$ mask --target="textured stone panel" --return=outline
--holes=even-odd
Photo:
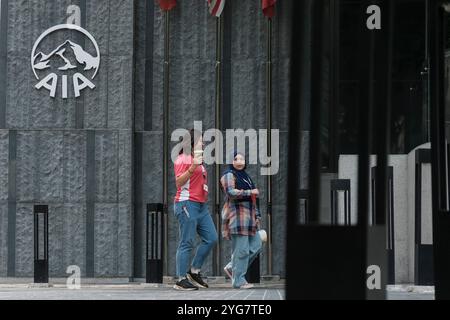
[[[266,94],[265,71],[265,65],[262,60],[250,59],[232,61],[232,83],[231,92],[232,112],[231,116],[232,122],[232,127],[245,129],[250,128],[257,129],[262,128],[266,128],[265,103]]]
[[[288,165],[288,153],[287,155],[288,147],[288,133],[280,133],[280,143],[279,162],[279,170],[278,174],[272,176],[272,196],[274,205],[285,205],[287,200],[287,191],[286,191],[288,175],[287,169]]]
[[[289,109],[290,87],[290,75],[291,63],[289,59],[282,59],[274,62],[273,67],[272,82],[273,80],[272,103],[272,128],[277,129],[283,131],[287,131],[289,127]],[[305,129],[300,127],[296,129],[298,130]],[[265,109],[266,104],[264,104]]]
[[[8,252],[8,242],[7,238],[8,234],[8,203],[2,201],[0,204],[0,277],[5,277],[7,274]]]
[[[63,136],[61,131],[26,131],[17,133],[17,174],[16,178],[17,188],[17,195],[18,201],[59,201],[61,202],[63,198]]]
[[[96,132],[95,143],[96,146],[95,151],[95,161],[96,183],[96,202],[117,202],[118,196],[118,150],[119,146],[118,139],[118,132],[110,131]]]
[[[293,1],[278,1],[276,4],[276,10],[274,18],[272,20],[273,27],[272,36],[274,57],[276,59],[289,59],[291,55],[291,24],[294,17],[293,10],[292,12]],[[305,20],[305,26],[307,23]]]
[[[79,202],[84,202],[86,199],[86,133],[82,131],[65,131],[63,137],[64,141],[63,158],[63,182],[64,202],[70,203]]]
[[[34,78],[34,76],[28,77],[29,81],[28,85],[29,95],[29,107],[28,122],[26,128],[75,128],[75,104],[72,80],[73,71],[68,74],[68,94],[70,98],[66,100],[61,98],[61,74],[57,74],[58,78],[57,88],[55,98],[50,97],[50,92],[44,88],[38,90],[33,87],[40,81]],[[82,90],[82,95],[88,90],[90,89]]]
[[[109,56],[108,75],[108,128],[131,129],[132,125],[132,82],[132,72],[133,66],[131,57],[115,57]]]
[[[9,133],[6,131],[0,131],[0,188],[0,201],[8,201],[8,190],[9,184],[8,185],[9,162]]]
[[[34,233],[33,224],[33,204],[17,204],[16,225],[16,271],[15,275],[18,277],[29,277],[33,275],[34,261],[34,242],[33,237]]]
[[[153,56],[155,60],[163,60],[164,58],[164,19],[163,12],[155,2],[154,11],[154,30],[153,35],[154,33],[153,48]],[[170,19],[173,20],[173,12]],[[173,36],[173,32],[171,38],[171,40]],[[178,6],[179,4],[181,2],[178,2]]]
[[[272,260],[273,266],[273,274],[278,275],[285,277],[285,264],[286,242],[286,220],[287,216],[286,205],[276,205],[273,207],[274,217],[272,222],[273,230],[273,243],[272,248],[273,256]]]
[[[209,14],[206,1],[202,2],[195,0],[185,0],[177,2],[177,6],[170,18],[171,44],[171,54],[175,57],[183,57],[187,59],[198,60],[203,61],[207,60],[211,61],[215,60],[215,47],[216,19]],[[158,34],[159,37],[164,37],[164,32]],[[155,10],[159,11],[158,6]]]
[[[102,56],[109,53],[108,51],[110,38],[110,6],[109,4],[114,1],[104,0],[99,0],[95,1],[86,1],[86,8],[87,12],[86,17],[86,29],[90,32],[97,42]]]
[[[49,208],[49,231],[51,236],[49,238],[49,272],[51,277],[67,277],[66,271],[68,266],[75,265],[80,267],[82,275],[84,275],[86,266],[85,239],[86,231],[85,233],[86,221],[85,223],[86,211],[85,204],[61,204],[59,205],[51,205]]]
[[[162,133],[158,132],[143,132],[142,146],[135,146],[142,148],[142,156],[141,177],[135,177],[141,179],[141,193],[135,195],[136,202],[135,211],[135,218],[138,219],[135,225],[140,230],[135,230],[135,234],[140,237],[138,241],[142,244],[140,248],[134,248],[134,250],[139,250],[139,254],[141,258],[139,261],[141,270],[145,270],[145,232],[146,216],[145,218],[146,206],[149,203],[163,203],[163,189],[162,185],[163,181],[162,169],[163,171],[162,162],[163,156],[161,148],[162,142]],[[169,210],[171,205],[173,196],[170,194],[169,201]],[[139,192],[136,188],[134,192]],[[139,276],[145,276],[143,274]]]
[[[31,82],[34,78],[31,73],[29,65],[29,57],[25,58],[21,58],[13,56],[7,56],[7,78],[6,97],[7,101],[6,110],[6,122],[8,128],[19,128],[31,126],[30,119],[30,96],[32,88]]]
[[[134,123],[136,132],[143,131],[144,129],[145,105],[145,91],[148,90],[146,86],[145,75],[145,59],[136,59],[135,63],[137,71],[138,69],[141,72],[136,73],[134,77]]]
[[[130,204],[125,204],[119,203],[118,208],[118,224],[116,232],[118,238],[117,267],[117,276],[124,277],[128,277],[132,276],[132,240],[132,215],[133,211]]]
[[[133,49],[134,9],[134,0],[115,0],[113,1],[109,1],[109,13],[110,17],[109,36],[109,56],[124,56],[126,55],[131,56],[133,53]]]
[[[114,204],[96,203],[95,208],[95,276],[108,276],[117,275],[118,271],[118,225],[119,221],[118,216],[118,205]]]
[[[155,132],[144,133],[142,156],[143,154],[143,170],[142,172],[143,190],[148,190],[151,192],[144,192],[143,197],[144,203],[155,203],[162,202],[163,192],[163,172],[162,133]],[[169,165],[169,186],[173,179],[173,165]],[[169,196],[172,201],[173,199],[173,191],[169,187],[169,191],[172,191]]]
[[[152,87],[153,92],[151,110],[152,108],[152,131],[163,131],[163,110],[164,96],[163,85],[164,79],[163,60],[154,56],[153,64]],[[176,114],[176,112],[172,112],[174,106],[169,99],[169,110],[172,110],[169,114],[169,119],[173,118],[172,113]],[[177,79],[173,78],[171,75],[171,79]]]
[[[18,54],[22,53],[24,56],[31,51],[31,47],[32,45],[30,37],[30,29],[31,9],[29,4],[29,0],[19,0],[17,1],[8,1],[8,34],[7,45],[8,55],[13,53]]]
[[[116,204],[96,203],[95,208],[95,276],[98,277],[106,276],[111,277],[127,277],[131,276],[131,207],[127,204]]]
[[[17,200],[20,202],[26,202],[36,201],[39,197],[39,189],[38,185],[39,181],[39,174],[38,176],[40,162],[37,159],[38,150],[39,146],[37,140],[37,132],[33,131],[19,131],[17,134],[17,153],[16,168]]]
[[[148,5],[148,1],[144,0],[136,0],[134,5],[135,7],[135,14],[134,18],[135,20],[134,43],[134,48],[135,58],[140,61],[145,58],[145,53],[146,41],[149,40],[151,41],[153,37],[153,34],[149,35],[150,36],[146,35],[147,11],[149,7]],[[154,11],[150,14],[154,15]]]
[[[133,182],[132,159],[132,150],[133,136],[131,131],[132,130],[128,131],[123,130],[118,132],[119,136],[118,157],[118,201],[122,203],[126,203],[131,204],[133,189],[132,182]]]
[[[30,64],[30,54],[33,45],[41,33],[52,26],[66,22],[66,10],[71,1],[60,1],[58,7],[47,1],[30,0],[25,2],[9,1],[11,13],[7,16],[14,17],[8,29],[8,55],[10,60],[20,63],[19,72],[9,73],[12,85],[9,89],[12,98],[8,104],[8,125],[15,128],[74,127],[74,101],[64,101],[60,99],[51,99],[46,89],[37,90],[33,88],[37,81],[32,72]],[[38,52],[49,53],[66,39],[74,40],[73,31],[58,31],[43,40],[38,48]],[[60,81],[58,85],[57,96],[61,96]],[[18,85],[15,84],[16,75],[20,75]],[[39,76],[45,76],[43,71]],[[21,103],[16,104],[17,100]]]
[[[204,62],[180,58],[172,60],[170,92],[170,102],[171,106],[170,113],[170,126],[171,130],[178,128],[192,128],[194,125],[194,121],[202,121],[204,130],[214,127],[214,120],[215,106],[214,102],[215,96],[215,79],[214,62]]]
[[[66,24],[68,15],[67,12],[67,7],[73,2],[69,0],[64,0],[58,1],[58,5],[55,5],[52,1],[32,0],[28,0],[29,12],[29,17],[21,16],[24,19],[28,19],[27,31],[31,41],[29,42],[30,51],[17,54],[24,54],[24,56],[28,56],[31,51],[31,47],[40,35],[47,29],[55,25],[62,24]],[[72,36],[76,32],[72,31],[58,31],[52,35],[50,42],[51,42],[53,48],[64,41],[68,35]]]
[[[96,86],[93,90],[89,89],[83,90],[82,96],[78,99],[83,98],[84,110],[84,128],[95,129],[107,128],[108,108],[108,73],[110,62],[109,56],[103,55],[101,58],[100,67],[97,75],[93,82]]]
[[[38,157],[37,157],[39,172],[39,200],[43,202],[63,202],[63,134],[59,131],[43,131],[38,133],[39,141]]]
[[[261,5],[261,1],[233,1],[232,6],[232,59],[237,60],[254,59],[261,60],[265,57],[266,31],[266,20],[262,13]]]

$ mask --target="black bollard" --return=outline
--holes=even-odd
[[[48,205],[35,205],[34,208],[34,283],[49,283],[48,260]]]
[[[147,204],[146,221],[146,283],[163,283],[163,254],[164,250],[163,245],[164,234],[163,204],[159,203],[153,203],[151,204]]]
[[[254,260],[249,267],[245,277],[248,283],[260,283],[260,255],[258,255]]]

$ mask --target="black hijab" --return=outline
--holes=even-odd
[[[249,175],[245,172],[246,166],[241,170],[236,170],[238,169],[234,168],[233,164],[229,164],[228,168],[224,171],[224,175],[231,173],[235,176],[236,181],[235,185],[236,189],[243,190],[251,190],[256,188],[255,185]],[[233,159],[235,159],[238,154],[244,156],[243,154],[236,151],[235,150]],[[251,199],[251,196],[247,198]]]

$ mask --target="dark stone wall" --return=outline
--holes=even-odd
[[[137,178],[136,209],[136,218],[142,229],[136,230],[137,256],[135,269],[137,276],[143,276],[144,262],[141,258],[144,253],[143,242],[144,231],[143,214],[146,202],[162,202],[162,132],[164,36],[164,18],[158,6],[142,0],[137,2],[136,31],[136,69],[135,98],[135,121],[136,135],[140,136],[136,146],[140,158],[135,160],[142,165],[137,170],[143,177]],[[170,57],[171,61],[170,78],[170,130],[193,127],[195,121],[202,121],[204,130],[214,127],[215,103],[215,68],[216,20],[208,14],[206,2],[183,0],[170,12]],[[266,129],[266,49],[267,21],[262,14],[260,1],[236,1],[228,0],[223,15],[224,27],[222,75],[223,93],[223,128]],[[286,196],[287,134],[289,92],[290,40],[290,2],[280,1],[277,5],[277,14],[273,21],[273,128],[280,129],[280,171],[273,179],[273,273],[284,275],[284,268]],[[178,226],[173,214],[173,199],[175,188],[172,163],[170,163],[169,248],[169,274],[175,274],[175,255],[178,238]],[[261,190],[261,210],[264,216],[264,225],[266,229],[266,177],[259,175],[259,165],[250,166],[249,171]],[[213,195],[218,184],[215,180],[213,165],[208,167],[211,213],[213,213]],[[221,254],[222,266],[230,257],[230,242],[221,240]],[[261,258],[263,275],[267,272],[265,250]],[[211,256],[205,269],[207,274],[213,274]],[[147,69],[152,70],[151,76],[146,78]],[[146,121],[147,115],[151,114],[151,121]],[[153,14],[147,12],[149,8],[153,9]]]
[[[0,123],[0,276],[33,276],[33,235],[32,212],[34,203],[49,204],[50,222],[50,276],[64,276],[68,265],[80,265],[83,276],[108,277],[144,277],[144,249],[145,207],[147,203],[162,202],[162,158],[164,19],[156,2],[146,0],[66,0],[62,1],[22,0],[1,1],[7,4],[7,21],[2,20],[2,38],[6,43],[4,53],[0,50],[0,67],[4,61],[6,85],[3,104],[0,90],[0,118],[4,110],[4,124]],[[215,19],[208,14],[206,1],[181,0],[170,14],[171,43],[170,96],[170,130],[192,127],[194,120],[203,122],[204,130],[214,127],[215,75]],[[262,14],[260,1],[244,1],[228,0],[224,14],[223,79],[223,128],[263,129],[266,125],[265,103],[266,37],[266,20]],[[71,3],[82,7],[82,24],[97,40],[101,53],[101,67],[95,80],[96,90],[85,89],[79,99],[49,98],[47,90],[34,90],[35,80],[29,62],[33,43],[44,30],[67,20],[66,9]],[[288,109],[289,97],[291,5],[289,1],[279,1],[273,24],[273,128],[280,130],[280,171],[273,178],[273,272],[284,276],[286,203]],[[175,274],[175,255],[178,238],[178,226],[173,216],[172,202],[175,191],[172,162],[169,166],[169,274]],[[266,177],[259,175],[259,164],[248,169],[261,191],[261,210],[263,214],[263,225],[266,229]],[[61,32],[53,40],[42,45],[48,50],[75,33]],[[211,213],[213,209],[212,196],[216,187],[213,166],[208,166]],[[230,243],[221,240],[222,266],[230,257]],[[267,258],[265,250],[262,256],[262,274],[267,274]],[[211,256],[205,267],[205,274],[213,274]]]

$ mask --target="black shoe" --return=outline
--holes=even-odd
[[[202,280],[201,273],[195,274],[190,271],[187,274],[187,278],[195,285],[202,288],[208,288],[208,284]]]
[[[191,291],[198,290],[198,287],[191,283],[188,279],[184,278],[183,278],[175,284],[173,288],[177,290],[186,291]]]

